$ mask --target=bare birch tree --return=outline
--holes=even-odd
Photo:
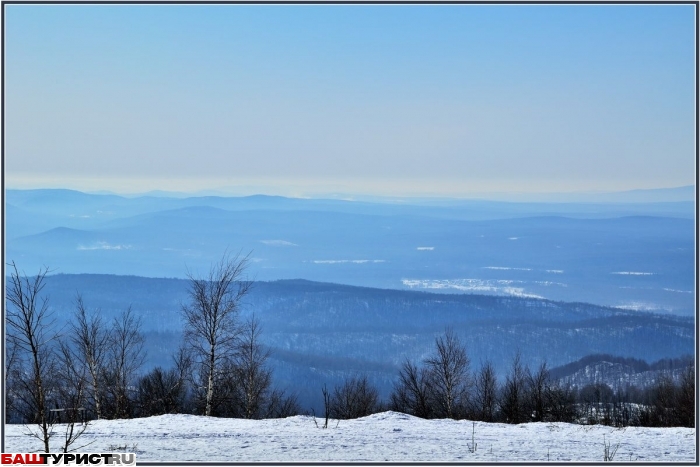
[[[78,293],[76,300],[75,322],[71,326],[71,339],[74,349],[76,359],[83,365],[87,372],[89,380],[89,389],[97,420],[102,418],[103,383],[105,367],[105,361],[109,347],[109,335],[98,313],[88,316],[82,297]]]
[[[469,389],[471,384],[469,368],[470,362],[465,349],[453,331],[448,329],[444,335],[436,339],[436,353],[425,361],[429,372],[431,393],[434,404],[440,415],[449,418],[456,418],[464,415],[469,393]]]
[[[56,387],[57,399],[56,408],[51,410],[56,422],[64,425],[62,452],[66,453],[72,450],[83,448],[91,443],[80,446],[74,446],[78,440],[85,432],[89,425],[85,417],[84,403],[88,400],[89,386],[88,368],[81,363],[75,352],[63,341],[59,341],[58,358],[60,369],[56,376]]]
[[[262,346],[259,341],[261,326],[253,316],[245,325],[240,336],[235,363],[235,375],[238,379],[237,383],[240,393],[238,399],[241,405],[240,409],[243,417],[249,419],[255,419],[260,417],[264,411],[272,381],[272,372],[266,367],[266,362],[270,355],[270,351]]]
[[[50,439],[53,434],[51,421],[49,417],[49,405],[48,396],[56,357],[52,344],[54,337],[50,334],[52,325],[47,298],[40,296],[49,268],[42,268],[35,277],[21,275],[15,263],[10,262],[10,276],[6,291],[8,304],[6,312],[6,322],[8,326],[8,336],[18,353],[18,363],[23,367],[24,375],[18,379],[18,397],[26,411],[25,415],[30,423],[35,423],[38,427],[38,432],[32,430],[31,435],[42,441],[45,452],[50,452]]]
[[[5,351],[5,380],[4,391],[5,423],[10,423],[17,414],[17,395],[18,381],[22,374],[18,355],[19,351],[11,335],[7,335]]]
[[[210,416],[213,409],[216,387],[222,376],[221,370],[235,355],[239,329],[237,321],[242,299],[250,289],[252,282],[242,278],[248,263],[248,257],[230,257],[226,253],[219,263],[212,266],[206,278],[196,278],[189,273],[190,285],[190,303],[182,306],[182,312],[185,323],[185,339],[193,352],[193,356],[205,383],[205,415]]]
[[[129,394],[131,388],[135,384],[138,373],[145,359],[145,354],[143,348],[144,339],[141,330],[141,320],[133,314],[130,306],[119,318],[115,318],[109,333],[109,349],[106,364],[106,386],[111,405],[111,413],[113,418],[129,418],[133,415],[134,403],[134,397]]]

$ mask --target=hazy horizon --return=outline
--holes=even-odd
[[[401,196],[473,197],[551,193],[607,192],[685,186],[695,184],[695,17],[693,5],[200,5],[10,4],[5,8],[5,137],[3,153],[7,186],[21,188],[41,186],[135,193],[156,190],[192,192],[210,190],[303,197],[331,193]]]
[[[93,194],[110,194],[128,197],[157,194],[165,196],[171,195],[179,197],[198,196],[278,196],[291,198],[340,199],[347,200],[392,199],[403,200],[420,199],[519,201],[527,202],[534,201],[548,201],[577,202],[592,198],[608,195],[612,196],[630,194],[661,194],[665,201],[688,201],[696,199],[681,191],[694,188],[695,184],[680,186],[607,190],[534,191],[478,191],[457,193],[433,192],[411,192],[407,193],[367,191],[353,191],[351,186],[345,186],[346,190],[322,190],[322,184],[291,187],[277,186],[254,186],[250,185],[228,186],[224,185],[209,187],[190,185],[187,190],[178,185],[161,188],[149,184],[140,185],[131,183],[101,184],[76,184],[72,186],[64,183],[49,184],[43,183],[9,183],[5,181],[5,190],[36,190],[49,189],[70,190]],[[340,184],[327,184],[326,188],[331,185],[337,188]]]

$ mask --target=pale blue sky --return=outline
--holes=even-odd
[[[400,195],[427,194],[464,196],[483,192],[599,191],[681,186],[694,183],[695,157],[695,29],[693,5],[423,5],[267,5],[5,5],[5,165],[7,187],[55,186],[120,191],[224,189],[240,192],[301,195],[326,191]]]

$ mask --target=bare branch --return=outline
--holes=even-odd
[[[211,415],[214,407],[214,398],[223,367],[230,364],[235,357],[240,330],[237,321],[243,297],[250,291],[253,283],[243,277],[248,264],[249,255],[244,257],[238,255],[232,257],[225,253],[221,260],[212,266],[206,278],[197,278],[188,272],[190,283],[190,302],[182,307],[182,313],[185,323],[185,340],[192,351],[194,361],[200,372],[202,379],[206,380],[205,415]]]

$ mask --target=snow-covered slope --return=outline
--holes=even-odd
[[[233,461],[237,462],[276,461],[288,462],[337,461],[345,462],[360,461],[451,461],[455,462],[570,461],[602,462],[606,441],[613,448],[619,445],[614,461],[661,462],[696,462],[696,445],[695,428],[648,428],[630,427],[622,429],[600,426],[585,426],[562,423],[537,423],[510,425],[448,420],[425,420],[394,412],[385,412],[354,420],[331,421],[328,429],[317,428],[313,417],[298,416],[285,419],[256,421],[213,418],[189,415],[167,415],[131,420],[93,421],[79,444],[92,443],[79,452],[108,452],[124,446],[137,453],[137,461]],[[6,425],[5,452],[30,452],[40,449],[38,441],[26,435],[27,426]],[[476,452],[471,452],[473,430]],[[56,445],[61,437],[60,431],[56,437]]]

